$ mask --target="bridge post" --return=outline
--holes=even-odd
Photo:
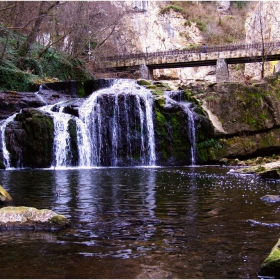
[[[227,63],[224,58],[219,58],[217,59],[216,70],[216,82],[228,82],[229,80],[229,74],[228,67]]]
[[[141,65],[140,66],[140,78],[149,80],[153,80],[153,70],[149,68],[149,67],[144,64],[143,64]]]

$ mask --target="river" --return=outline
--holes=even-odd
[[[157,167],[70,169],[13,169],[0,171],[0,183],[13,197],[12,205],[32,206],[40,209],[47,208],[64,215],[71,220],[71,228],[56,232],[9,231],[1,232],[0,248],[1,264],[1,278],[257,278],[256,273],[264,259],[278,240],[280,227],[279,218],[280,204],[267,204],[260,199],[265,194],[279,194],[279,182],[262,180],[252,175],[242,176],[229,173],[230,168],[214,166],[192,166],[190,167]]]

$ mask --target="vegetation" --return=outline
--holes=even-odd
[[[36,85],[41,83],[61,80],[78,79],[76,80],[85,79],[89,79],[90,75],[85,72],[84,61],[77,59],[72,59],[65,53],[56,50],[52,48],[49,48],[39,57],[45,47],[36,43],[33,44],[28,55],[24,56],[25,57],[20,56],[19,51],[20,45],[25,42],[26,38],[1,26],[0,33],[0,48],[1,52],[0,69],[0,90],[6,90],[27,91],[34,90]]]
[[[0,3],[0,57],[1,77],[0,79],[1,89],[18,90],[29,90],[32,85],[38,81],[42,82],[46,79],[54,78],[62,80],[75,79],[85,79],[93,76],[94,70],[92,61],[94,56],[96,62],[103,51],[112,53],[114,46],[107,42],[109,37],[116,32],[116,26],[121,16],[121,12],[116,11],[115,7],[108,2],[104,1],[77,2],[57,1],[4,1]],[[9,75],[13,76],[8,80],[5,78]]]
[[[186,20],[184,24],[186,26],[190,26],[193,21],[205,37],[205,41],[209,45],[219,45],[231,43],[237,43],[242,42],[245,38],[245,31],[244,29],[246,16],[248,9],[255,3],[248,1],[231,1],[231,14],[222,14],[217,11],[217,5],[212,1],[171,1],[169,5],[161,9],[160,14],[168,13],[171,9],[183,15]]]

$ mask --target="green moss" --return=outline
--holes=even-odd
[[[280,274],[280,247],[279,249],[280,243],[280,239],[278,239],[278,241],[271,251],[269,255],[264,261],[258,273],[259,275],[264,276],[272,276],[276,278],[279,278]]]
[[[85,91],[85,82],[83,81],[77,81],[76,84],[77,93],[78,97],[86,97],[87,95]]]
[[[149,89],[156,89],[158,87],[155,85],[147,85],[146,88]]]
[[[69,222],[65,216],[61,215],[57,215],[53,216],[50,220],[51,223],[61,226],[68,225],[69,223]]]
[[[151,82],[147,80],[142,79],[138,79],[140,80],[137,80],[137,84],[138,84],[142,86],[152,85],[151,84]]]
[[[223,148],[222,143],[219,139],[216,139],[210,138],[197,144],[197,152],[201,160],[205,162],[212,160],[217,158],[217,154],[219,154]]]
[[[7,144],[7,148],[11,155],[11,166],[17,166],[17,163],[22,155],[23,161],[23,166],[30,167],[34,167],[43,168],[51,166],[52,161],[52,157],[54,136],[54,127],[52,119],[49,115],[44,114],[37,110],[33,109],[24,109],[21,113],[16,115],[15,120],[21,128],[20,130],[12,130],[15,135],[17,135],[17,139],[11,142],[6,140]],[[19,149],[22,153],[18,153]]]

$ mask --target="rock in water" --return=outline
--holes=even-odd
[[[280,239],[278,239],[278,241],[271,251],[269,255],[264,261],[259,271],[258,272],[258,276],[261,277],[267,277],[279,278],[280,276],[280,248],[279,250],[280,243]]]
[[[26,229],[37,230],[57,230],[68,227],[70,223],[66,217],[62,215],[59,215],[53,211],[45,209],[39,210],[35,208],[22,206],[18,207],[8,206],[10,207],[4,207],[0,209],[0,230]]]
[[[0,185],[0,201],[4,202],[7,201],[11,201],[12,199],[12,198],[6,190]]]
[[[262,197],[261,200],[266,202],[273,203],[280,202],[280,195],[266,195]]]

